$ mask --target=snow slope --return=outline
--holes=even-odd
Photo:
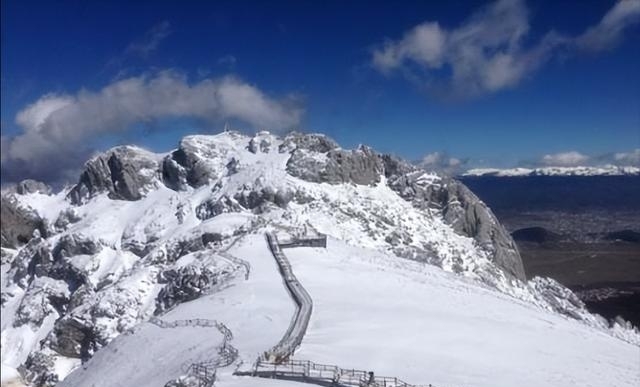
[[[411,383],[440,386],[521,387],[556,386],[560,387],[635,386],[640,382],[640,348],[576,321],[515,299],[476,283],[425,264],[392,257],[369,249],[351,246],[332,238],[326,248],[295,248],[286,250],[298,278],[313,298],[314,310],[308,331],[294,358],[358,369],[372,370],[380,375],[398,377]],[[232,253],[251,262],[252,274],[246,282],[239,282],[215,294],[182,304],[162,318],[167,321],[184,318],[214,318],[224,322],[234,333],[233,345],[239,349],[241,361],[251,364],[263,349],[270,348],[286,330],[293,308],[262,235],[248,236]],[[180,375],[180,364],[212,353],[220,335],[200,328],[182,328],[181,333],[172,340],[158,328],[144,325],[132,334],[119,337],[98,353],[81,369],[72,374],[61,386],[116,386],[136,381],[135,385],[141,387],[161,385],[160,381]],[[231,375],[234,366],[220,371],[217,386],[292,386],[292,382],[242,378]],[[145,356],[140,356],[139,343],[145,343]],[[163,373],[157,373],[160,362]]]
[[[251,275],[246,279],[237,279],[228,286],[214,293],[180,305],[161,317],[167,322],[189,319],[208,319],[223,322],[233,333],[232,345],[240,351],[238,361],[250,366],[261,353],[275,344],[286,330],[293,313],[293,306],[282,284],[282,280],[262,234],[251,234],[240,241],[227,252],[247,261],[251,266]],[[206,360],[214,356],[216,346],[220,345],[220,335],[215,329],[195,328],[171,328],[161,329],[145,322],[131,334],[120,336],[97,354],[80,369],[70,375],[60,386],[64,387],[83,386],[104,387],[122,385],[134,385],[138,387],[157,387],[184,374],[189,364]],[[228,378],[235,366],[225,371]],[[130,375],[137,375],[134,384]],[[140,347],[144,347],[144,356],[140,352]],[[159,367],[163,373],[155,373]]]
[[[411,383],[444,386],[507,387],[572,386],[637,386],[640,382],[640,347],[618,340],[576,321],[539,308],[424,264],[398,259],[346,245],[340,241],[331,239],[326,250],[306,247],[285,250],[297,276],[314,300],[314,311],[308,331],[295,358],[359,369],[375,370],[376,374],[399,377]]]
[[[166,321],[205,319],[224,323],[233,333],[232,345],[240,352],[236,364],[219,371],[220,385],[242,385],[246,379],[230,375],[236,366],[250,367],[260,354],[278,342],[288,326],[294,309],[263,236],[265,231],[274,229],[295,234],[311,228],[332,237],[328,251],[313,249],[288,250],[299,278],[315,302],[310,329],[296,358],[364,368],[417,383],[485,385],[531,385],[537,380],[553,385],[589,385],[597,372],[610,373],[609,385],[628,380],[637,369],[629,362],[639,350],[640,334],[629,326],[613,325],[587,312],[571,292],[551,280],[537,279],[527,283],[513,277],[493,259],[495,240],[479,241],[455,228],[465,221],[477,228],[481,218],[475,217],[482,206],[462,208],[459,197],[441,189],[448,183],[441,177],[425,171],[397,172],[411,184],[398,193],[378,167],[381,157],[364,148],[328,157],[331,142],[320,135],[282,139],[263,131],[252,137],[234,133],[183,138],[177,158],[140,152],[132,162],[142,158],[145,166],[139,183],[134,174],[121,181],[103,171],[75,187],[73,203],[68,190],[52,195],[34,193],[14,196],[21,206],[37,213],[47,225],[47,235],[34,234],[27,244],[3,250],[2,281],[2,374],[20,369],[23,377],[48,387],[67,377],[60,386],[127,385],[134,373],[136,386],[159,386],[184,374],[188,364],[215,356],[214,349],[220,345],[220,332],[209,327],[160,328],[147,322],[155,315]],[[406,198],[417,192],[442,199],[447,207],[432,206],[431,196],[417,203]],[[483,218],[495,232],[497,222],[488,211]],[[345,182],[316,181],[317,177],[348,178]],[[302,155],[294,172],[288,167],[295,154]],[[246,266],[225,253],[250,263],[250,275],[245,279]],[[97,178],[107,179],[99,185],[78,187]],[[97,163],[115,156],[108,153],[91,161]],[[368,174],[373,177],[364,184],[359,179]],[[397,255],[419,259],[421,263],[410,261]],[[137,199],[118,201],[125,194]],[[246,385],[268,382],[249,380]],[[148,167],[158,162],[158,171]],[[335,171],[324,168],[331,162]],[[401,164],[387,166],[401,170]]]

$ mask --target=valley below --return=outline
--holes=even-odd
[[[529,177],[484,177],[464,178],[464,182],[488,204],[513,237],[521,254],[527,277],[544,276],[554,278],[574,291],[592,312],[597,313],[611,320],[619,316],[632,323],[636,326],[640,326],[640,312],[637,307],[640,302],[640,204],[635,198],[640,197],[640,176],[533,176]]]

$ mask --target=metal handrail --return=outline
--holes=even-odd
[[[287,243],[286,246],[281,246],[275,234],[267,232],[266,239],[270,250],[275,259],[286,286],[296,306],[296,310],[289,326],[285,334],[279,342],[256,361],[252,376],[276,377],[281,376],[289,378],[294,377],[301,379],[300,381],[314,383],[314,379],[324,383],[330,382],[336,386],[405,387],[434,387],[430,384],[423,386],[410,384],[395,377],[377,376],[372,372],[361,370],[341,368],[335,365],[321,364],[306,360],[295,360],[290,358],[301,343],[310,319],[312,308],[312,301],[310,296],[295,276],[288,260],[280,248],[306,245],[303,239]],[[329,372],[330,376],[323,373]]]

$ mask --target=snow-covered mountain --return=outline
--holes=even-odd
[[[231,363],[220,367],[217,385],[287,385],[293,382],[265,381],[233,375],[234,370],[249,368],[259,356],[279,342],[295,310],[263,236],[267,230],[288,238],[307,233],[328,235],[327,248],[305,247],[291,251],[291,265],[315,303],[310,323],[295,357],[405,378],[415,383],[441,385],[500,386],[635,385],[640,369],[634,357],[640,350],[640,333],[623,320],[611,323],[587,312],[579,298],[552,279],[536,278],[527,282],[515,243],[485,205],[459,181],[433,174],[364,146],[348,151],[323,135],[294,133],[281,138],[264,131],[250,137],[233,131],[216,135],[185,137],[174,152],[158,155],[133,146],[116,147],[88,161],[76,185],[54,194],[45,186],[29,180],[2,195],[2,383],[18,383],[18,379],[35,386],[110,386],[174,386],[190,365],[224,353]],[[232,345],[235,356],[227,356]]]
[[[529,168],[512,168],[508,169],[488,168],[479,168],[471,169],[461,175],[463,176],[493,176],[504,177],[527,176],[622,176],[627,175],[631,176],[640,175],[640,167],[630,166],[604,165],[604,166],[551,167]]]

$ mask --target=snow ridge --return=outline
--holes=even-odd
[[[460,183],[422,170],[364,146],[346,151],[322,134],[291,134],[282,138],[264,131],[250,137],[233,131],[211,136],[186,136],[175,151],[160,156],[134,147],[119,147],[89,161],[76,186],[53,194],[39,188],[10,194],[9,206],[26,209],[22,232],[29,241],[2,246],[2,363],[4,368],[16,370],[32,385],[53,386],[81,364],[89,364],[94,356],[112,346],[136,347],[127,340],[154,336],[156,327],[148,327],[150,318],[191,310],[189,305],[234,292],[253,292],[251,298],[217,310],[222,315],[257,298],[268,269],[254,256],[263,254],[257,247],[250,249],[245,245],[269,229],[278,228],[294,234],[309,228],[356,249],[355,255],[384,255],[387,268],[408,260],[458,274],[447,281],[470,281],[478,287],[568,319],[577,320],[596,332],[639,345],[640,334],[629,325],[609,322],[589,313],[571,292],[553,280],[539,278],[525,283],[519,255],[512,240],[482,202]],[[256,358],[257,339],[239,350],[241,359]],[[236,331],[246,329],[245,319],[227,320],[213,316]],[[280,320],[269,314],[262,324]]]

